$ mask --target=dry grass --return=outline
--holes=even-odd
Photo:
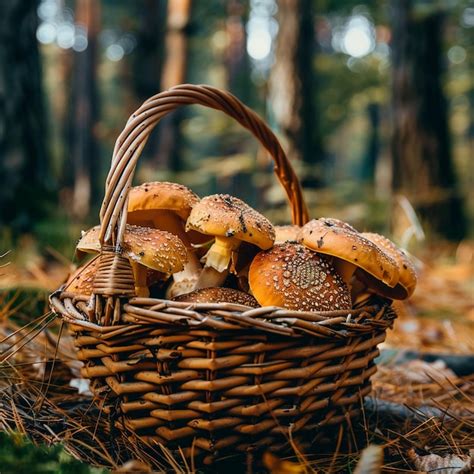
[[[373,392],[365,401],[362,417],[347,427],[315,434],[311,447],[305,450],[293,440],[287,453],[257,453],[244,459],[233,457],[218,463],[218,472],[230,471],[237,466],[242,473],[242,463],[247,463],[247,471],[259,472],[264,468],[272,473],[337,472],[353,472],[362,449],[371,444],[380,445],[382,449],[372,448],[364,454],[365,464],[357,472],[418,472],[428,462],[435,463],[436,472],[463,472],[448,466],[465,461],[469,451],[474,449],[474,375],[460,377],[444,366],[416,361],[401,363],[382,364],[373,381]],[[199,460],[187,460],[178,452],[171,452],[162,446],[149,444],[115,428],[113,416],[103,413],[88,394],[81,394],[70,385],[71,379],[78,379],[81,364],[74,356],[73,343],[65,327],[48,312],[36,319],[23,314],[21,294],[0,296],[0,349],[3,362],[0,368],[0,430],[18,431],[38,443],[52,444],[62,443],[71,455],[96,466],[103,466],[123,472],[132,467],[128,462],[133,459],[136,467],[152,466],[156,470],[175,472],[196,472]],[[389,347],[405,347],[442,352],[472,354],[472,302],[468,281],[473,272],[461,262],[449,265],[432,263],[425,267],[417,294],[410,303],[399,308],[401,316],[388,342]],[[426,342],[426,333],[432,324],[439,336]],[[416,315],[434,312],[436,319],[420,318]],[[447,283],[440,290],[439,281],[444,278]],[[442,293],[442,298],[432,298],[435,293]],[[448,331],[445,320],[454,326]],[[446,304],[451,312],[446,319]],[[49,276],[42,281],[52,284]]]

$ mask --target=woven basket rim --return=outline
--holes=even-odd
[[[69,323],[82,328],[102,334],[116,333],[126,329],[130,331],[149,326],[172,327],[191,330],[232,331],[253,330],[295,337],[300,337],[305,334],[325,338],[344,339],[357,336],[378,329],[386,329],[392,326],[393,321],[396,317],[391,307],[391,301],[377,296],[365,306],[344,310],[322,311],[318,312],[291,310],[274,306],[264,306],[255,308],[229,303],[198,303],[180,302],[158,298],[124,298],[122,307],[131,317],[120,324],[102,325],[90,321],[74,307],[77,302],[90,303],[95,296],[79,295],[66,292],[60,288],[50,296],[50,303],[53,310]]]

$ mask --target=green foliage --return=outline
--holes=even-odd
[[[66,453],[63,448],[59,445],[49,447],[43,446],[35,446],[19,434],[14,434],[10,436],[0,432],[0,473],[5,474],[98,474],[107,472],[101,469],[92,468],[87,465],[76,460]]]

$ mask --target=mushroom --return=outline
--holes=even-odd
[[[283,225],[274,227],[275,231],[275,243],[277,244],[291,241],[298,242],[301,237],[301,227],[294,225]]]
[[[137,296],[149,297],[147,282],[147,268],[157,271],[157,279],[166,279],[171,275],[177,272],[182,271],[187,260],[187,253],[185,247],[178,237],[168,232],[155,229],[127,224],[124,235],[123,250],[124,255],[128,257],[133,270],[135,281],[135,288]],[[101,227],[95,226],[83,234],[77,246],[78,254],[100,252],[99,231]]]
[[[187,294],[184,294],[174,298],[175,301],[195,303],[234,303],[255,308],[260,306],[254,297],[241,291],[233,289],[220,287],[213,287],[211,288],[205,288],[199,289]]]
[[[256,256],[250,267],[249,276],[249,284],[254,297],[263,306],[280,306],[291,310],[314,311],[323,311],[339,309],[343,310],[352,308],[349,288],[327,259],[308,249],[301,244],[288,242],[283,244],[278,244],[269,250],[261,252]]]
[[[332,264],[336,270],[350,288],[353,274],[359,268],[392,288],[398,283],[399,274],[397,263],[379,247],[364,237],[350,225],[337,219],[322,218],[311,220],[301,228],[301,242],[307,247],[315,252],[333,257]]]
[[[99,256],[97,255],[85,264],[76,269],[65,283],[64,290],[71,293],[89,296],[92,295],[94,278],[98,268]]]
[[[193,231],[185,232],[185,224],[193,206],[199,202],[199,197],[188,188],[180,184],[168,182],[150,182],[131,188],[129,194],[127,223],[131,224],[151,227],[170,232],[178,236],[186,247],[188,256],[188,260],[184,267],[183,271],[175,273],[173,277],[173,282],[168,289],[167,296],[172,297],[192,290],[202,269],[192,245],[204,242],[202,234]]]
[[[370,288],[382,295],[394,299],[405,299],[410,297],[413,293],[416,287],[417,281],[417,276],[414,264],[405,252],[394,244],[391,240],[381,235],[374,233],[361,233],[361,235],[376,245],[397,262],[399,270],[399,281],[393,288],[384,284],[369,274],[362,272],[356,272],[356,277],[364,283]]]
[[[234,251],[228,271],[235,276],[236,278],[235,282],[239,290],[249,293],[248,274],[250,264],[261,249],[258,246],[242,241],[238,249],[238,255]],[[232,287],[232,280],[226,279],[225,285]]]
[[[262,215],[239,199],[229,195],[215,194],[204,198],[193,207],[186,225],[186,230],[193,230],[214,237],[214,241],[202,260],[205,266],[194,289],[221,286],[228,274],[231,261],[235,262],[240,244],[244,241],[261,249],[267,249],[272,246],[275,238],[275,232],[271,223]]]

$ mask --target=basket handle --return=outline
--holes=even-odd
[[[293,223],[301,226],[308,221],[308,213],[299,181],[276,136],[258,115],[240,102],[236,97],[229,93],[207,85],[185,85],[177,85],[146,100],[137,111],[131,115],[124,129],[116,141],[111,166],[106,182],[105,194],[100,213],[101,228],[100,233],[100,240],[102,247],[107,246],[119,247],[122,242],[127,216],[128,196],[137,162],[153,128],[165,115],[183,105],[198,104],[224,112],[253,133],[270,154],[275,162],[274,171],[286,192],[291,209]]]

